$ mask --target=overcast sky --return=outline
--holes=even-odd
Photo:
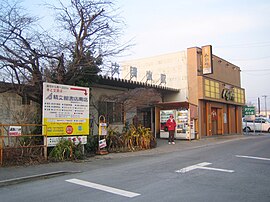
[[[263,95],[267,95],[267,107],[270,111],[270,54],[268,50],[270,47],[270,0],[116,0],[116,6],[120,8],[121,15],[125,20],[127,27],[125,30],[124,40],[133,39],[135,45],[126,57],[115,59],[119,61],[131,59],[135,59],[185,50],[189,47],[208,45],[212,45],[214,54],[240,67],[242,71],[241,74],[242,86],[246,91],[246,100],[257,105],[257,98],[261,97],[262,108],[264,111],[264,100]],[[43,2],[42,0],[26,0],[25,3],[31,9],[34,3]],[[35,7],[36,12],[39,10]],[[47,13],[43,12],[43,16]]]

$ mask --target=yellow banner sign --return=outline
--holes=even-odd
[[[56,136],[75,135],[88,135],[89,133],[89,119],[75,119],[77,120],[72,119],[68,119],[50,118],[44,118],[43,121],[44,121],[44,125],[47,125],[47,135],[50,136]]]

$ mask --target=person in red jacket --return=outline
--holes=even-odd
[[[168,143],[171,144],[175,144],[174,139],[176,124],[176,123],[172,114],[171,114],[169,119],[167,120],[166,125],[168,129],[169,133]]]

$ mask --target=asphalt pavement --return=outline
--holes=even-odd
[[[176,140],[176,145],[169,145],[166,139],[157,139],[157,147],[149,150],[138,151],[134,152],[118,153],[111,153],[104,155],[98,155],[86,159],[81,161],[71,162],[73,161],[61,162],[52,162],[43,164],[35,165],[22,166],[10,167],[0,167],[0,187],[32,180],[68,174],[80,172],[88,171],[90,167],[93,168],[93,167],[98,169],[99,166],[102,166],[102,162],[108,160],[116,160],[120,158],[130,158],[138,156],[149,155],[155,155],[164,154],[172,152],[180,152],[184,150],[194,149],[195,148],[206,147],[215,144],[222,144],[231,141],[236,141],[242,139],[255,137],[252,135],[223,135],[221,136],[215,136],[203,138],[199,140]]]

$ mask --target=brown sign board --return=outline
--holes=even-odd
[[[212,54],[212,46],[210,45],[206,45],[208,46],[203,46],[202,49],[202,68],[203,74],[211,74],[213,73],[213,69]]]

